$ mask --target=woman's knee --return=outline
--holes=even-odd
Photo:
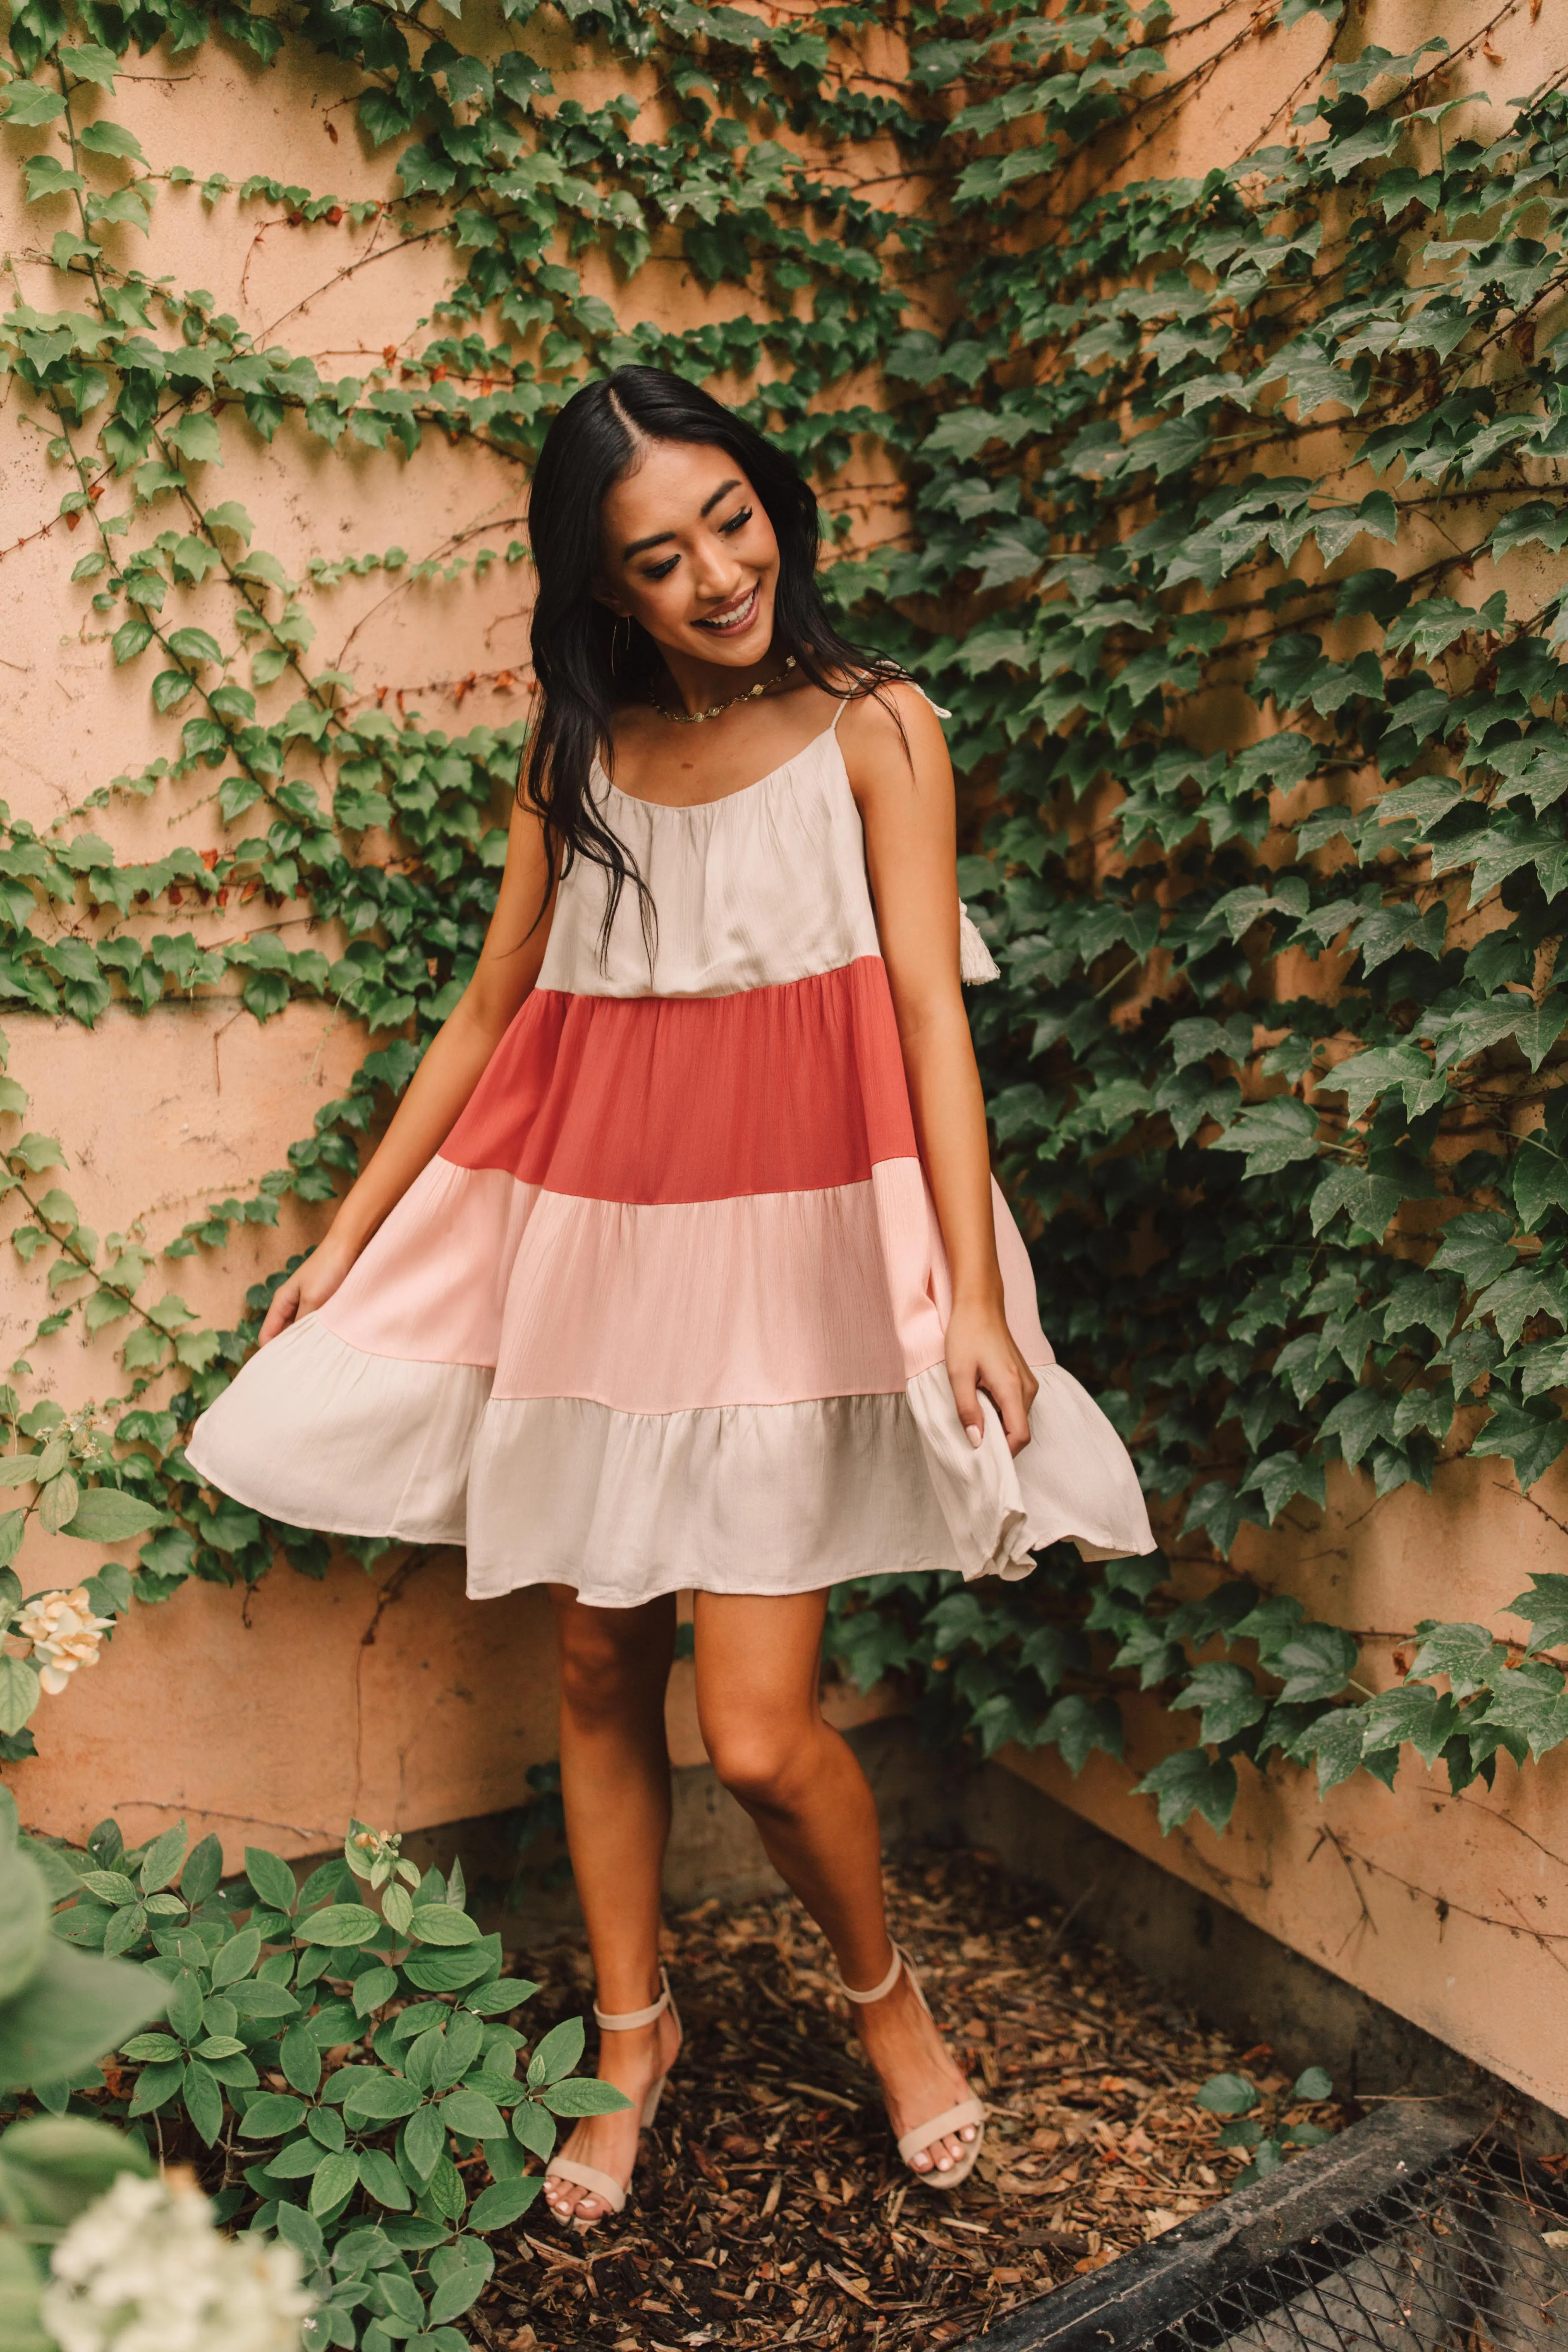
[[[652,1612],[591,1610],[579,1605],[558,1605],[557,1621],[560,1678],[563,1704],[579,1723],[621,1713],[653,1696],[661,1702],[672,1638],[660,1622],[646,1622]]]
[[[813,1722],[773,1724],[738,1715],[723,1721],[703,1724],[704,1738],[715,1772],[721,1784],[747,1809],[777,1812],[792,1811],[817,1761],[821,1726]]]

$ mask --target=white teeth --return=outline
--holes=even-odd
[[[741,625],[751,617],[756,603],[757,593],[754,588],[749,594],[744,604],[730,614],[722,616],[710,616],[695,624],[717,632],[728,631]]]

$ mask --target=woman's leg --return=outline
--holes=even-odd
[[[826,1595],[819,1592],[789,1597],[698,1594],[696,1600],[697,1697],[700,1727],[718,1776],[752,1814],[772,1863],[825,1931],[847,1984],[866,1990],[883,1979],[892,1958],[884,1914],[879,1827],[871,1791],[848,1744],[823,1720],[819,1705],[820,1654]],[[957,2104],[968,2088],[904,1974],[885,2000],[852,2011],[861,2041],[883,2084],[896,2136]],[[960,2135],[952,2135],[913,2160],[916,2169],[947,2170],[960,2153]]]
[[[560,1754],[567,1838],[595,1973],[595,2004],[609,2014],[640,2011],[658,1997],[659,1879],[670,1818],[669,1769],[664,1727],[665,1691],[673,1648],[676,1613],[673,1595],[627,1611],[584,1606],[569,1588],[552,1587],[559,1654],[561,1693]],[[641,2107],[653,2080],[668,2068],[678,2045],[677,2029],[668,2013],[649,2027],[601,2033],[598,2073],[632,2100],[628,2110],[580,2122],[560,2152],[624,2180],[633,2168]],[[546,2187],[552,2211],[585,2220],[599,2218],[606,2208],[592,2192],[558,2178]]]

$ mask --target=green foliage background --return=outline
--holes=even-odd
[[[89,1589],[105,1614],[197,1577],[251,1581],[279,1555],[319,1576],[327,1547],[200,1490],[179,1440],[253,1342],[264,1285],[233,1330],[205,1330],[156,1267],[336,1189],[470,970],[493,896],[521,728],[447,734],[391,715],[310,661],[312,604],[346,565],[292,579],[207,472],[231,437],[373,447],[412,465],[430,435],[528,464],[552,413],[586,373],[635,357],[717,380],[824,479],[878,443],[909,488],[908,533],[830,575],[839,602],[950,706],[974,827],[960,878],[1005,971],[973,1014],[1005,1180],[1033,1215],[1046,1328],[1117,1418],[1182,1544],[1179,1590],[1161,1560],[1087,1570],[1060,1560],[1005,1596],[889,1580],[840,1594],[834,1646],[860,1678],[906,1671],[939,1733],[1121,1750],[1119,1693],[1134,1681],[1195,1716],[1198,1738],[1148,1776],[1163,1822],[1229,1817],[1239,1757],[1391,1775],[1406,1743],[1459,1786],[1568,1738],[1568,1577],[1533,1579],[1528,1654],[1474,1624],[1415,1627],[1408,1675],[1380,1694],[1358,1681],[1355,1640],[1223,1570],[1241,1530],[1322,1500],[1336,1460],[1390,1491],[1459,1452],[1501,1456],[1528,1487],[1563,1452],[1568,1131],[1555,962],[1568,893],[1568,749],[1560,698],[1567,523],[1551,495],[1568,451],[1568,387],[1553,343],[1563,287],[1568,104],[1550,87],[1490,145],[1468,134],[1441,43],[1391,58],[1319,0],[1247,20],[1233,47],[1308,21],[1323,52],[1288,136],[1198,180],[1124,179],[1163,89],[1163,7],[841,6],[776,26],[733,7],[563,4],[584,64],[615,59],[657,98],[584,106],[529,55],[530,0],[504,0],[505,46],[479,45],[450,7],[26,4],[11,14],[6,140],[54,266],[57,303],[0,325],[13,401],[47,421],[89,627],[169,717],[167,758],[103,785],[47,834],[14,821],[0,849],[0,991],[27,1020],[236,988],[258,1021],[300,994],[342,1003],[376,1034],[356,1079],[278,1171],[163,1243],[81,1227],[57,1139],[24,1132],[8,1155],[17,1251],[48,1278],[51,1328],[121,1328],[126,1394],[88,1417],[6,1391],[21,1507],[0,1522],[12,1558],[33,1520],[88,1538],[147,1530],[137,1573],[105,1567]],[[114,123],[115,76],[141,51],[213,39],[269,60],[302,42],[353,66],[363,136],[396,149],[405,232],[447,246],[451,280],[416,365],[327,382],[303,352],[257,348],[207,295],[139,272],[134,236],[187,171]],[[123,866],[90,819],[117,794],[150,796],[210,768],[229,846]],[[638,271],[676,253],[705,285],[745,289],[744,314],[679,335],[637,323]],[[268,909],[217,947],[147,924],[174,893]],[[357,215],[329,192],[215,176],[206,204],[283,203],[301,224]],[[0,1726],[25,1753],[34,1664],[0,1663]],[[583,291],[587,251],[611,257],[624,300]]]

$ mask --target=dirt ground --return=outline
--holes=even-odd
[[[1218,2123],[1194,2102],[1206,2077],[1230,2068],[1276,2088],[1271,2054],[1211,2034],[1107,1949],[1089,1943],[983,1854],[928,1856],[892,1870],[892,1928],[919,1968],[931,2005],[988,2105],[987,2146],[976,2172],[956,2194],[930,2191],[899,2165],[872,2076],[860,2060],[820,1935],[794,1902],[764,1900],[722,1913],[711,1903],[672,1920],[667,1955],[687,2040],[655,2133],[646,2137],[626,2212],[579,2239],[537,2205],[498,2254],[495,2284],[464,2326],[494,2352],[679,2352],[693,2347],[845,2346],[859,2352],[922,2352],[982,2334],[1008,2310],[1154,2234],[1221,2195],[1245,2158],[1215,2147]],[[528,2016],[535,2031],[589,2005],[585,1954],[565,1945],[527,1957],[526,1971],[543,1981]]]

